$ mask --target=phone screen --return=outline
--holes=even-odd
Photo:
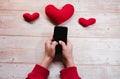
[[[66,27],[59,26],[55,26],[54,31],[53,40],[57,41],[58,43],[60,39],[62,41],[66,43],[67,43],[67,34],[68,28]],[[58,44],[55,49],[56,49],[56,54],[62,54],[62,46],[59,44]]]

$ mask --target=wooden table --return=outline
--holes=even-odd
[[[59,8],[68,3],[74,5],[75,11],[74,15],[69,20],[62,24],[60,25],[67,26],[69,30],[69,32],[68,37],[71,41],[73,45],[73,53],[75,65],[77,66],[79,74],[82,78],[83,79],[120,79],[120,0],[0,0],[0,79],[24,79],[27,75],[32,69],[36,63],[40,63],[41,60],[44,53],[44,43],[49,36],[53,34],[54,25],[50,22],[45,14],[45,7],[49,4],[53,4]],[[50,72],[49,79],[59,79],[59,71],[64,68],[63,67],[61,63],[57,62],[53,62],[51,66],[49,68]],[[97,19],[97,20],[96,24],[92,25],[89,27],[85,28],[81,26],[78,22],[78,18],[80,18],[81,17],[88,18],[93,17]],[[40,14],[40,18],[34,22],[32,23],[25,22],[22,16],[25,12],[33,13],[34,12],[39,12]]]

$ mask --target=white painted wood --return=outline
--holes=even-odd
[[[70,38],[71,41],[73,45],[73,54],[75,62],[75,64],[105,64],[120,65],[120,40],[118,39],[96,38]],[[0,62],[12,62],[29,63],[39,63],[42,58],[42,57],[44,53],[44,44],[48,37],[23,37],[15,36],[17,37],[5,36],[1,36],[0,41]],[[30,60],[32,61],[29,61]]]
[[[95,78],[100,79],[119,79],[120,78],[119,74],[120,76],[119,72],[120,74],[120,66],[116,66],[102,65],[101,66],[97,65],[98,66],[94,65],[87,65],[89,66],[84,65],[83,66],[79,66],[78,68],[79,72],[79,76],[80,74],[82,78],[85,79],[97,79]]]
[[[67,21],[60,25],[66,26],[69,28],[69,32],[68,36],[70,39],[73,45],[73,54],[75,65],[77,66],[79,74],[82,78],[83,79],[120,79],[120,0],[46,0],[48,1],[42,0],[0,0],[0,79],[24,79],[27,75],[32,69],[36,63],[40,63],[44,53],[44,43],[45,41],[48,37],[49,36],[53,34],[54,25],[50,22],[45,14],[45,7],[50,3],[60,8],[66,4],[68,3],[72,4],[75,8],[75,11],[73,16]],[[49,68],[50,72],[51,72],[48,79],[59,79],[59,71],[64,68],[63,67],[61,63],[52,63],[52,64]],[[97,19],[97,23],[87,28],[83,28],[78,22],[78,19],[81,17],[88,18],[93,17]],[[22,18],[23,13],[27,12],[31,13],[36,12],[36,11],[40,13],[40,18],[34,22],[33,23],[29,23],[25,21],[24,22],[23,16]]]
[[[119,17],[120,19],[120,13],[104,13],[106,14],[100,13],[93,13],[75,12],[75,13],[72,18],[68,21],[60,25],[67,26],[69,30],[69,36],[76,37],[107,37],[111,38],[113,37],[117,38],[120,37],[120,31],[119,33],[120,26],[119,28],[120,22]],[[31,24],[27,22],[25,22],[22,16],[25,11],[0,11],[1,12],[0,17],[0,25],[1,23],[0,30],[0,35],[15,35],[20,36],[18,35],[27,36],[50,36],[48,35],[53,34],[53,30],[55,25],[54,25],[49,21],[44,13],[43,12],[41,16],[38,20]],[[91,17],[95,17],[97,20],[96,24],[93,25],[87,28],[83,28],[78,22],[78,20],[80,17],[84,17],[87,18]],[[29,12],[32,13],[32,11]],[[13,20],[17,19],[16,20],[16,21]],[[49,30],[46,30],[47,29]]]
[[[5,0],[7,1],[1,0],[0,2],[1,6],[0,4],[0,9],[5,9],[12,10],[10,9],[15,10],[30,10],[37,11],[35,10],[44,11],[42,10],[46,5],[51,4],[53,4],[59,8],[61,8],[61,6],[62,6],[69,3],[74,5],[76,11],[84,12],[85,11],[94,13],[93,12],[97,13],[95,12],[119,12],[119,10],[120,4],[119,6],[120,0],[103,0],[105,1],[101,0],[96,0],[98,1],[94,0],[89,0],[91,1],[87,0],[61,0],[63,1],[59,0],[55,1],[57,0],[46,0],[48,1],[39,0],[33,1],[35,0]]]
[[[31,72],[31,71],[34,66],[35,65],[25,64],[1,64],[0,62],[0,79],[25,79],[28,73]]]
[[[81,75],[82,79],[90,79],[88,78],[97,79],[95,78],[100,79],[119,79],[120,77],[119,75],[120,71],[120,66],[116,66],[102,65],[80,65],[82,66],[77,66],[78,68],[79,75]],[[20,79],[25,79],[28,73],[31,72],[31,71],[34,66],[34,64],[10,64],[0,63],[0,72],[1,70],[0,75],[0,79],[17,79],[15,78]],[[54,78],[59,79],[59,73],[60,75],[59,71],[63,69],[64,69],[62,65],[58,63],[53,63],[50,67],[49,69],[50,71],[49,79],[53,79]]]

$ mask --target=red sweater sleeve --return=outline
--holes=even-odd
[[[47,79],[49,74],[49,71],[43,67],[39,65],[35,65],[35,66],[31,73],[29,73],[27,78],[25,79]]]
[[[61,79],[81,79],[78,74],[77,69],[76,67],[68,67],[70,68],[66,68],[60,71],[60,75]]]

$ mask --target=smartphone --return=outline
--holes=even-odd
[[[67,38],[68,28],[63,26],[55,26],[54,31],[53,39],[54,41],[59,42],[60,39],[62,41],[66,43],[65,44],[67,43]],[[55,54],[60,55],[62,54],[62,46],[58,43],[58,45],[56,45],[55,50]]]

